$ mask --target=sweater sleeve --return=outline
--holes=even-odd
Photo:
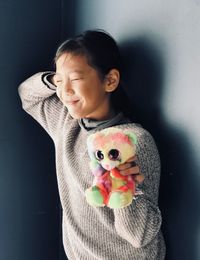
[[[19,86],[18,91],[20,97],[22,102],[22,106],[24,110],[34,118],[47,132],[50,136],[54,139],[56,131],[58,127],[60,121],[66,116],[67,110],[59,99],[56,94],[56,87],[48,81],[47,77],[54,72],[39,72],[26,80]]]
[[[138,159],[138,163],[141,171],[144,175],[145,179],[143,183],[140,187],[143,192],[143,195],[138,195],[131,205],[122,209],[114,209],[115,222],[115,226],[116,230],[119,235],[130,243],[136,248],[139,248],[144,246],[151,242],[157,235],[160,229],[161,225],[161,213],[158,207],[158,195],[160,176],[160,161],[158,152],[154,141],[150,134],[147,131],[143,130],[138,136],[137,155]]]

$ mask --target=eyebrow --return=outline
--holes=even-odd
[[[83,75],[84,75],[84,72],[80,70],[73,70],[69,71],[69,74],[76,73]],[[56,74],[63,74],[61,73],[60,73],[57,71],[56,70]]]
[[[73,73],[84,74],[84,72],[80,70],[71,70],[73,71],[69,71],[69,73]]]

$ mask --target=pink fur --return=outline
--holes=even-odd
[[[104,147],[105,145],[106,144],[112,142],[110,141],[114,142],[118,142],[119,144],[119,140],[121,143],[129,143],[127,144],[132,145],[132,143],[128,136],[123,134],[124,133],[110,133],[106,135],[99,133],[99,134],[95,139],[93,143],[93,147],[95,148],[96,147]]]

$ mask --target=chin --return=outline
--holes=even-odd
[[[83,118],[85,117],[82,115],[72,113],[71,114],[69,110],[69,112],[70,116],[74,119],[78,119],[76,120]]]
[[[74,119],[78,119],[76,120],[83,118],[77,115],[74,115],[70,113],[69,112],[70,116]]]

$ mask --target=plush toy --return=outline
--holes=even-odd
[[[94,176],[94,180],[92,186],[87,189],[85,193],[87,202],[93,206],[101,207],[106,205],[111,208],[122,208],[127,206],[131,204],[134,197],[136,191],[135,178],[134,174],[126,176],[120,174],[119,170],[116,167],[126,162],[127,160],[135,155],[137,139],[135,135],[132,130],[128,129],[124,130],[114,127],[110,127],[90,135],[87,140],[87,145],[90,158],[90,167]]]

